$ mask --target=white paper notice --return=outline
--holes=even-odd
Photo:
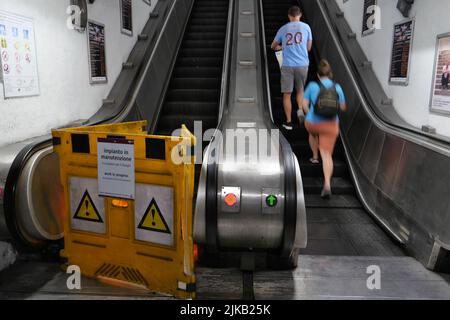
[[[98,175],[99,195],[105,197],[109,197],[133,200],[135,199],[135,150],[134,141],[119,139],[98,139]]]
[[[24,17],[0,10],[0,56],[1,74],[3,75],[4,91],[5,98],[10,98],[32,96],[40,94],[39,87],[39,80],[38,75],[36,49],[33,21],[31,18]]]

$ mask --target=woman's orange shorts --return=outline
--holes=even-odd
[[[306,121],[305,126],[308,132],[313,135],[319,137],[319,148],[327,152],[333,153],[336,142],[339,135],[339,123],[336,121],[330,121],[318,123],[314,123]]]

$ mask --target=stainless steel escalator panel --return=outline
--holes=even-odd
[[[263,250],[267,252],[276,252],[281,248],[293,252],[306,246],[306,213],[300,167],[288,144],[273,123],[270,109],[270,98],[266,71],[267,61],[265,54],[262,9],[260,0],[242,0],[236,3],[234,17],[234,26],[231,49],[230,69],[228,93],[228,103],[224,105],[222,120],[213,142],[210,146],[209,155],[216,149],[217,168],[216,190],[212,208],[208,206],[207,188],[208,176],[213,174],[208,170],[215,170],[214,166],[208,167],[204,164],[201,176],[195,216],[195,240],[199,243],[210,245],[208,235],[208,216],[217,214],[217,221],[209,220],[217,226],[217,246],[226,250]],[[227,190],[236,190],[239,194],[240,203],[228,210],[224,204],[224,197],[222,193]],[[269,190],[278,195],[278,203],[273,210],[267,210],[264,204],[264,197]],[[259,139],[254,140],[249,137],[259,137],[262,131],[270,146],[265,150],[260,148],[265,144]],[[286,209],[296,195],[291,212]],[[293,165],[287,174],[285,164]],[[268,157],[260,157],[262,149]],[[241,36],[254,33],[254,37]],[[286,221],[291,221],[292,225],[286,225]],[[236,141],[240,147],[239,152],[236,146]],[[287,183],[288,178],[294,185]],[[294,177],[286,177],[288,173]],[[224,102],[226,97],[221,97]]]
[[[228,248],[275,249],[281,246],[284,227],[284,201],[280,201],[277,214],[267,215],[263,214],[261,205],[263,189],[268,187],[280,190],[280,194],[284,194],[284,173],[283,162],[280,156],[279,141],[268,132],[272,141],[270,150],[276,151],[271,159],[266,161],[258,157],[259,147],[254,145],[248,145],[256,141],[245,142],[247,136],[258,135],[259,130],[270,130],[274,128],[264,116],[267,112],[264,108],[262,73],[257,67],[263,63],[259,54],[258,37],[252,38],[245,38],[238,35],[245,32],[258,33],[257,2],[253,0],[238,1],[237,9],[237,15],[233,39],[234,45],[232,64],[231,79],[236,80],[231,82],[229,96],[230,103],[223,123],[220,128],[223,134],[220,144],[222,148],[219,158],[217,186],[220,193],[223,187],[230,186],[240,187],[242,191],[242,201],[239,213],[230,213],[222,209],[221,205],[222,199],[218,193],[218,236],[220,246]],[[254,122],[253,128],[247,129],[238,129],[238,122]],[[246,146],[245,150],[229,150],[228,145],[235,145],[236,141],[241,147]],[[241,66],[240,61],[253,61],[254,67]],[[241,15],[246,11],[254,12],[254,15]],[[234,135],[225,134],[233,131]]]
[[[448,140],[421,133],[400,119],[392,106],[384,106],[381,101],[387,99],[372,69],[359,67],[366,57],[357,41],[346,37],[350,30],[345,18],[335,18],[338,7],[335,1],[319,1],[303,2],[306,15],[315,25],[315,40],[319,48],[326,49],[326,56],[334,68],[335,79],[343,86],[349,101],[349,112],[341,118],[341,135],[352,177],[359,197],[367,210],[395,239],[404,244],[407,250],[429,268],[436,268],[436,247],[448,250],[450,243],[450,233],[448,227],[450,220],[450,206],[448,202],[450,191],[450,147]]]

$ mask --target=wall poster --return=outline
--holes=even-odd
[[[107,76],[106,59],[105,34],[105,25],[89,20],[87,29],[88,39],[89,60],[90,72],[90,84],[106,83],[108,80]]]
[[[133,35],[133,28],[132,7],[132,0],[120,0],[121,23],[121,32],[124,34],[131,36]]]
[[[4,87],[4,94],[5,98],[14,98],[40,95],[35,39],[33,19],[0,10],[0,55],[1,77]]]
[[[390,75],[389,82],[392,84],[397,84],[408,85],[409,79],[410,63],[414,33],[414,19],[409,19],[409,20],[398,23],[394,25],[394,30],[392,52],[390,68]]]
[[[430,107],[430,111],[436,113],[450,115],[450,91],[449,87],[450,77],[450,33],[437,36],[436,53],[434,63],[434,67]]]

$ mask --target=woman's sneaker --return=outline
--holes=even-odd
[[[284,122],[283,125],[283,127],[287,130],[293,130],[292,122]]]

